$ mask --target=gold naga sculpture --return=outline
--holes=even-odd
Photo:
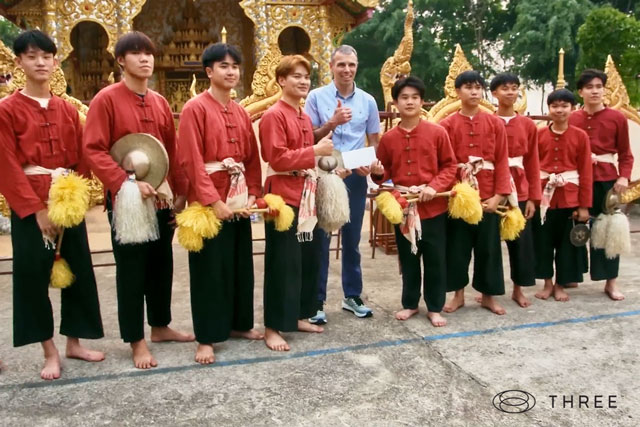
[[[413,47],[413,31],[412,27],[414,20],[413,0],[409,0],[407,8],[407,12],[404,25],[404,34],[394,54],[385,61],[381,69],[380,76],[380,82],[382,86],[384,99],[384,109],[388,109],[393,100],[391,94],[393,86],[397,80],[410,74],[411,70],[410,60],[412,55]]]
[[[0,85],[0,98],[4,98],[14,92],[15,90],[24,88],[26,80],[23,70],[15,64],[14,55],[12,51],[0,40],[0,73],[4,76],[9,76],[6,82]],[[52,94],[57,96],[72,104],[78,111],[81,122],[84,124],[88,107],[79,100],[66,94],[67,83],[61,68],[57,67],[53,73],[50,80],[50,87]],[[90,186],[91,206],[103,203],[103,188],[100,182],[94,177],[90,182]],[[0,194],[0,213],[6,217],[10,217],[10,210],[5,198]]]
[[[612,56],[608,54],[605,66],[605,72],[607,76],[607,81],[605,88],[604,103],[610,108],[620,111],[627,119],[640,124],[640,115],[637,110],[631,107],[627,90],[613,60]],[[605,211],[613,212],[618,205],[630,203],[640,198],[640,180],[630,183],[629,187],[624,192],[617,194],[611,192],[607,193],[605,200]]]
[[[460,45],[456,44],[453,60],[450,65],[448,74],[446,78],[444,87],[445,97],[433,106],[429,112],[433,122],[438,122],[455,112],[460,108],[461,104],[455,89],[455,80],[458,75],[465,71],[473,70],[473,68],[467,59]],[[491,113],[495,112],[494,106],[486,100],[482,99],[480,105],[481,110]]]
[[[611,108],[619,111],[625,115],[628,119],[640,124],[640,115],[637,110],[630,106],[630,99],[626,88],[611,56],[608,54],[605,66],[605,72],[607,75],[607,81],[605,88],[604,103]]]
[[[257,66],[253,76],[252,87],[252,94],[240,101],[240,105],[244,107],[250,115],[253,117],[264,111],[280,99],[282,90],[277,81],[275,75],[275,70],[282,57],[282,54],[276,41],[271,43],[268,51],[262,58]]]

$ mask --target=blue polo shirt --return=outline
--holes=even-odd
[[[380,132],[380,120],[377,105],[373,97],[354,85],[354,91],[346,97],[341,96],[333,82],[327,85],[313,90],[308,95],[305,105],[305,111],[311,118],[314,128],[320,127],[332,117],[337,107],[337,100],[341,101],[343,107],[349,107],[352,111],[352,117],[350,121],[337,127],[333,132],[332,141],[335,148],[341,152],[364,148],[366,134],[376,134]]]

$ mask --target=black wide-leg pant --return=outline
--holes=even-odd
[[[215,343],[228,339],[232,330],[247,331],[254,327],[253,306],[254,278],[253,265],[251,223],[249,218],[241,218],[236,220],[225,221],[218,235],[212,239],[205,239],[203,249],[199,252],[189,252],[189,261],[191,302],[194,330],[197,341],[201,343]]]
[[[45,341],[53,338],[54,326],[52,306],[48,295],[52,265],[54,261],[55,250],[46,248],[34,214],[28,216],[22,219],[12,211],[11,218],[11,226],[13,257],[13,315],[14,347]],[[66,260],[75,276],[75,282],[70,286],[61,290],[61,313],[60,334],[73,338],[98,339],[104,336],[96,284],[87,237],[86,227],[84,220],[79,226],[65,229],[61,249],[61,256]]]
[[[113,226],[113,215],[109,195],[107,195],[107,206],[109,222],[112,226],[111,234],[114,258],[116,263],[116,279],[118,310],[118,317],[121,336],[124,342],[130,343],[144,339],[144,304],[146,298],[147,310],[147,319],[150,326],[155,327],[161,327],[168,326],[171,321],[171,302],[173,271],[173,264],[172,241],[174,233],[174,228],[170,223],[172,216],[170,209],[159,209],[156,213],[159,225],[160,237],[156,241],[137,244],[121,244],[116,241]]]
[[[418,309],[421,292],[421,287],[427,307],[429,312],[441,312],[446,300],[446,257],[447,235],[446,230],[447,214],[444,213],[435,217],[421,220],[422,238],[416,242],[418,249],[416,254],[411,253],[411,244],[404,236],[396,224],[395,229],[396,239],[402,274],[402,305],[404,309]],[[420,263],[421,258],[423,263],[424,275],[422,273]]]
[[[540,224],[540,213],[538,209],[533,219],[534,223],[534,239],[536,250],[536,279],[552,279],[554,275],[554,260],[555,264],[556,283],[560,285],[566,285],[572,283],[578,283],[583,281],[583,273],[587,268],[586,261],[587,257],[586,246],[576,247],[570,242],[570,232],[574,225],[572,215],[576,208],[561,208],[557,209],[547,209],[545,224]]]
[[[503,295],[505,291],[504,282],[501,246],[499,227],[499,215],[494,213],[484,213],[483,218],[479,224],[471,225],[460,219],[447,218],[447,291],[456,291],[464,288],[469,282],[468,268],[471,260],[472,252],[474,257],[474,267],[472,285],[474,289],[486,295]]]
[[[617,278],[619,270],[620,256],[613,259],[607,259],[604,249],[595,249],[590,246],[590,276],[593,281],[607,280]],[[607,181],[603,182],[593,182],[593,206],[590,210],[591,216],[597,217],[603,210],[603,204],[606,194],[614,185],[616,181]]]
[[[276,230],[273,222],[265,222],[265,237],[264,296],[264,322],[266,327],[283,332],[297,331],[297,320],[309,318],[316,314],[317,302],[318,275],[319,271],[321,248],[319,236],[323,231],[316,226],[313,241],[299,242],[296,235],[298,215],[298,209],[294,207],[295,219],[292,226],[288,231],[280,232]]]
[[[535,286],[535,248],[534,244],[532,219],[527,221],[525,227],[521,232],[518,238],[512,241],[506,241],[506,243],[509,255],[511,279],[515,285],[524,286]],[[519,202],[519,206],[524,215],[526,207],[526,201]]]

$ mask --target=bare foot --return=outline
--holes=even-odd
[[[191,342],[195,340],[195,336],[192,334],[185,333],[177,331],[167,326],[165,327],[151,327],[151,342]]]
[[[215,362],[215,358],[213,346],[212,344],[204,344],[200,343],[197,348],[195,357],[195,361],[199,363],[204,365],[211,364]]]
[[[135,367],[139,369],[149,369],[157,366],[157,362],[151,353],[147,345],[146,341],[143,339],[138,341],[131,344],[132,351],[133,355],[133,359]]]
[[[444,306],[443,311],[448,313],[452,313],[464,306],[464,289],[456,291],[455,290],[454,297]]]
[[[498,315],[502,315],[506,314],[506,310],[501,306],[497,302],[493,296],[483,294],[481,304],[481,306],[485,308]]]
[[[616,279],[609,279],[606,283],[604,290],[604,291],[609,297],[611,299],[615,301],[620,301],[625,299],[625,296],[618,289],[616,285]]]
[[[395,318],[402,321],[406,320],[418,313],[420,311],[417,309],[404,309],[400,311],[399,311],[395,314]]]
[[[260,340],[264,339],[264,334],[263,334],[258,331],[254,329],[252,329],[248,331],[238,331],[232,330],[231,333],[231,337],[238,338],[242,338],[250,340]]]
[[[525,308],[531,305],[531,301],[526,297],[522,291],[522,287],[515,284],[513,289],[512,296],[512,300],[514,300],[520,307]]]
[[[553,294],[554,298],[556,301],[565,302],[569,301],[570,298],[568,294],[564,291],[563,286],[561,286],[556,284],[553,289]]]
[[[542,291],[536,293],[535,296],[536,298],[545,300],[549,298],[552,295],[554,286],[552,280],[546,279],[545,280],[544,287]]]
[[[447,322],[447,321],[440,313],[434,312],[429,312],[428,311],[427,316],[431,323],[434,327],[441,327],[446,326]]]
[[[482,302],[482,294],[481,293],[477,294],[474,298],[475,302],[480,303]]]
[[[52,380],[60,378],[61,367],[61,363],[59,353],[52,338],[48,340],[40,343],[44,351],[45,361],[42,369],[40,375],[43,380]]]
[[[90,362],[99,362],[105,359],[105,354],[102,352],[88,349],[80,344],[79,338],[75,338],[67,337],[66,353],[66,357],[69,358],[78,359]]]
[[[576,282],[573,282],[563,285],[563,287],[568,288],[576,288],[578,287],[578,283]]]
[[[290,349],[288,344],[280,334],[279,332],[270,328],[265,328],[265,340],[266,346],[270,349],[274,351],[289,351]]]
[[[0,374],[5,368],[5,367],[1,360],[0,361]]]
[[[322,327],[315,325],[314,325],[305,320],[298,320],[298,331],[305,332],[317,333],[321,333],[325,330]]]

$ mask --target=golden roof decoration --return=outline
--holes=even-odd
[[[380,81],[382,86],[384,99],[384,109],[392,102],[391,89],[397,80],[410,74],[411,70],[410,60],[412,55],[414,43],[413,42],[413,29],[412,27],[414,19],[413,0],[408,0],[407,11],[404,26],[404,34],[394,54],[385,61],[381,69],[380,76]]]
[[[634,108],[630,106],[630,99],[627,90],[611,56],[612,55],[608,55],[605,67],[605,72],[607,76],[607,81],[605,88],[604,103],[613,109],[619,110],[621,112],[629,119],[639,124],[640,124],[640,115]]]
[[[240,105],[244,107],[251,116],[255,115],[265,110],[275,103],[280,97],[282,90],[277,81],[275,75],[275,70],[282,57],[282,54],[276,41],[271,43],[269,49],[259,62],[253,77],[252,84],[252,95],[245,98],[240,101]]]
[[[454,55],[449,68],[449,72],[446,78],[444,87],[445,97],[435,104],[429,112],[431,116],[431,121],[438,122],[445,118],[459,109],[461,104],[455,88],[455,79],[461,72],[473,70],[473,68],[467,59],[460,45],[456,44]],[[491,113],[495,112],[494,106],[483,98],[480,104],[481,110]]]

